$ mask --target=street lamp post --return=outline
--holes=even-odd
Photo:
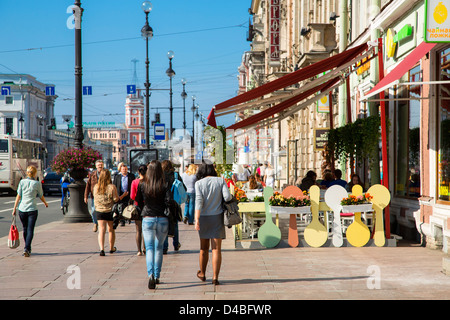
[[[174,75],[175,77],[175,72],[172,68],[172,60],[174,56],[174,52],[172,51],[168,51],[167,56],[169,59],[169,67],[166,71],[167,76],[169,76],[170,82],[170,87],[169,91],[170,99],[169,109],[170,113],[170,129],[169,133],[170,133],[169,137],[171,138],[172,137],[173,127],[173,107],[172,98],[173,94],[172,87],[172,79]]]
[[[197,143],[197,149],[199,146],[200,141],[199,132],[199,126],[197,125],[196,139]],[[196,112],[195,116],[196,120],[196,123],[199,124],[199,111],[198,113],[199,106],[200,105],[196,104]]]
[[[195,103],[196,97],[194,94],[192,97],[192,104],[191,111],[193,112],[192,123],[192,138],[191,147],[194,148],[195,130],[195,109],[196,111]]]
[[[84,136],[82,125],[82,55],[81,26],[83,10],[81,7],[81,2],[76,0],[74,4],[73,11],[75,22],[75,120],[75,131],[74,144],[77,149],[82,149]],[[64,223],[73,223],[92,222],[92,218],[89,212],[87,205],[84,201],[84,193],[86,186],[84,179],[87,173],[83,170],[71,170],[70,175],[74,178],[75,182],[69,185],[69,190],[71,199],[68,211],[64,218]]]
[[[81,25],[83,10],[81,7],[81,2],[78,0],[74,2],[75,6],[73,10],[75,21],[75,136],[74,140],[76,148],[81,149],[83,146],[83,139],[84,139],[82,127],[82,50],[81,29]]]
[[[145,117],[146,129],[146,144],[148,148],[150,146],[149,123],[149,117],[150,109],[149,104],[150,92],[149,71],[149,44],[148,46],[149,41],[153,36],[153,29],[149,26],[148,19],[148,15],[152,9],[152,5],[150,1],[144,1],[141,7],[145,14],[146,18],[146,22],[144,26],[141,30],[142,37],[146,40],[146,62],[145,60],[146,68],[146,80],[145,87],[146,91],[145,102],[146,113]]]
[[[183,100],[183,129],[186,130],[186,115],[185,102],[187,95],[187,93],[185,91],[185,86],[187,82],[185,78],[183,78],[182,77],[181,82],[183,86],[183,92],[182,90],[181,96]]]

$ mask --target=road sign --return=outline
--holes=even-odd
[[[165,140],[165,124],[161,124],[159,123],[154,125],[154,139],[157,140]]]
[[[83,86],[83,95],[92,95],[92,86]]]
[[[141,139],[141,145],[145,145],[146,143],[146,139]]]
[[[2,86],[1,89],[1,95],[11,95],[11,87],[9,86]]]
[[[55,94],[55,87],[51,86],[47,86],[45,90],[46,94],[46,96],[54,96]]]
[[[136,85],[127,85],[127,94],[136,94]]]
[[[126,140],[121,140],[121,144],[124,145],[126,145],[126,143],[127,145]]]

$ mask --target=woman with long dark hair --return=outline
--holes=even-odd
[[[141,214],[143,218],[142,225],[142,229],[146,253],[147,274],[149,278],[148,288],[154,290],[159,282],[163,259],[163,243],[168,234],[169,220],[165,213],[167,205],[167,199],[170,199],[170,189],[167,187],[160,161],[154,160],[149,163],[144,179],[139,184],[135,199],[141,209]]]
[[[222,239],[225,239],[225,231],[222,202],[231,200],[232,198],[224,178],[218,177],[213,164],[204,160],[197,170],[197,181],[195,184],[195,193],[196,197],[195,204],[195,229],[199,232],[200,242],[200,248],[199,261],[200,269],[197,273],[197,277],[202,281],[206,281],[206,276],[205,274],[209,257],[209,248],[211,243],[213,272],[212,282],[215,286],[219,284],[218,278],[220,270],[222,258],[221,249]]]

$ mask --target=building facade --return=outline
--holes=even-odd
[[[0,97],[0,132],[12,135],[20,138],[39,141],[43,142],[44,152],[44,167],[48,166],[50,160],[56,155],[55,150],[56,143],[54,133],[46,128],[51,124],[51,119],[54,118],[54,111],[55,101],[57,97],[53,92],[46,92],[46,87],[54,87],[53,85],[40,82],[33,76],[26,74],[0,74],[0,84],[2,88],[2,94]]]
[[[287,155],[284,172],[285,181],[291,184],[303,176],[307,170],[314,170],[319,174],[327,166],[320,150],[314,149],[317,129],[335,128],[362,117],[380,114],[380,105],[384,103],[389,127],[387,138],[388,148],[387,159],[382,159],[381,151],[379,161],[388,167],[388,177],[383,177],[382,165],[360,166],[355,169],[366,181],[367,186],[387,180],[391,195],[390,212],[390,231],[412,240],[421,241],[429,247],[449,252],[450,238],[450,146],[449,106],[450,96],[450,31],[450,13],[450,6],[444,2],[417,0],[365,0],[359,1],[341,0],[337,1],[313,0],[253,0],[251,6],[252,21],[249,32],[252,49],[244,54],[240,68],[240,92],[247,91],[323,59],[366,43],[377,47],[378,39],[382,40],[382,59],[371,59],[359,71],[351,74],[347,83],[331,93],[328,104],[324,101],[303,108],[299,111],[266,127],[278,133],[272,135],[271,156],[281,155],[284,149]],[[415,63],[408,66],[408,71],[399,75],[400,79],[384,88],[385,98],[382,102],[378,95],[367,98],[366,94],[387,75],[398,72],[398,67],[410,62],[413,58]],[[438,42],[423,54],[417,57],[417,47],[424,48],[425,33],[437,33]],[[270,103],[237,113],[237,120],[245,119],[251,114],[270,108]],[[349,179],[348,163],[334,163],[347,173],[344,178]],[[434,20],[438,24],[437,28],[426,27],[426,12],[430,21]],[[307,85],[307,80],[297,86]]]
[[[113,166],[117,166],[118,163],[122,162],[129,163],[129,157],[130,149],[142,148],[145,137],[144,108],[143,96],[136,94],[126,96],[125,111],[125,123],[120,124],[105,122],[100,122],[86,123],[84,125],[87,130],[87,134],[90,139],[100,141],[101,143],[108,142],[112,144],[112,151],[111,162]]]

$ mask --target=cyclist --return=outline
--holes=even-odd
[[[70,196],[68,187],[70,183],[74,182],[74,179],[70,177],[68,173],[66,172],[63,177],[62,177],[60,182],[62,190],[61,206],[61,210],[63,210],[64,199],[66,195],[69,196]]]

